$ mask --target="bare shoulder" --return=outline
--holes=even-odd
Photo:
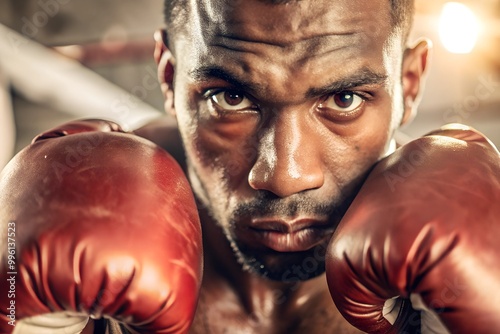
[[[181,137],[178,129],[176,120],[172,115],[165,114],[160,117],[133,131],[137,135],[153,142],[167,151],[183,166],[185,160],[185,156]]]

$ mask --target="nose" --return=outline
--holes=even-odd
[[[298,112],[282,112],[272,120],[272,125],[262,130],[258,156],[248,176],[248,182],[253,189],[269,191],[282,198],[301,192],[321,187],[324,182],[323,166],[320,153],[321,145],[321,138],[315,133],[314,128],[307,116]]]

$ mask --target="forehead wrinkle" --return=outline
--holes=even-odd
[[[284,49],[303,44],[322,44],[326,40],[334,39],[341,40],[345,38],[354,36],[360,33],[360,32],[354,30],[342,32],[331,31],[308,35],[302,35],[294,39],[283,40],[273,38],[271,34],[264,36],[259,36],[251,37],[234,31],[230,32],[217,31],[214,37],[215,41],[229,45],[235,45],[248,43],[255,44],[260,44],[277,47]]]
[[[191,0],[195,8],[192,13],[199,26],[203,27],[203,36],[220,35],[230,38],[284,46],[305,40],[326,35],[343,35],[361,32],[368,21],[372,29],[377,25],[390,24],[385,18],[389,13],[389,1],[385,0],[381,2],[369,0],[352,2],[348,0],[337,0],[333,3],[329,0],[299,1],[283,4],[273,4],[267,1],[245,0],[234,2],[236,0]]]
[[[390,8],[388,2],[380,14],[381,4],[376,1],[363,1],[352,3],[346,0],[340,0],[333,3],[319,0],[311,1],[303,0],[301,6],[272,5],[253,0],[238,1],[238,6],[228,0],[190,0],[195,8],[191,11],[192,19],[196,22],[192,36],[193,48],[197,49],[199,55],[214,51],[212,46],[232,52],[226,56],[223,52],[216,52],[223,57],[241,57],[236,53],[249,53],[271,62],[276,58],[281,59],[282,63],[290,67],[307,66],[315,59],[319,59],[336,52],[354,55],[373,49],[374,38],[367,38],[366,23],[369,19],[371,28],[376,23],[378,27],[389,24],[382,14]],[[299,24],[285,15],[286,12],[298,17]],[[287,29],[289,20],[298,27]],[[373,15],[372,9],[378,9],[377,15]],[[263,7],[255,12],[254,7]],[[332,10],[325,10],[324,4]],[[279,21],[275,15],[279,15]]]
[[[348,47],[356,45],[363,39],[360,33],[354,32],[348,32],[339,34],[327,33],[298,40],[292,43],[267,40],[253,39],[242,37],[235,34],[224,34],[220,33],[215,35],[210,42],[210,45],[220,47],[239,52],[258,53],[259,48],[269,47],[274,51],[286,54],[286,53],[307,54],[307,57],[316,57]]]
[[[342,58],[347,59],[352,55],[359,54],[368,47],[362,43],[363,39],[363,35],[356,33],[348,33],[341,35],[326,35],[318,36],[289,45],[274,44],[267,41],[257,41],[231,37],[223,35],[218,35],[210,42],[209,47],[219,48],[218,57],[225,58],[229,61],[235,60],[239,62],[243,65],[247,63],[242,59],[250,55],[257,56],[267,67],[278,59],[285,68],[309,67],[317,61],[320,61],[336,53]]]

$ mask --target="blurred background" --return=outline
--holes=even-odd
[[[37,133],[69,120],[85,117],[103,117],[117,121],[132,129],[161,114],[163,100],[156,79],[156,67],[153,61],[153,32],[163,25],[162,0],[1,0],[0,5],[0,73],[0,87],[4,88],[0,97],[0,156],[10,156],[28,144]],[[451,2],[442,0],[416,0],[416,18],[411,40],[424,36],[432,40],[434,46],[433,57],[426,89],[419,111],[412,124],[402,129],[402,137],[414,138],[447,123],[458,122],[473,126],[487,135],[496,145],[500,147],[500,0],[484,0]],[[11,116],[4,110],[12,110]]]

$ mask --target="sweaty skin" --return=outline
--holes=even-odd
[[[390,78],[399,77],[399,68],[395,63],[397,56],[401,57],[401,43],[390,43],[386,40],[391,31],[389,5],[383,1],[354,6],[347,1],[331,3],[294,2],[288,5],[270,5],[257,1],[248,1],[237,7],[208,5],[192,9],[189,21],[193,23],[186,33],[188,42],[179,37],[170,42],[175,51],[174,109],[188,158],[188,172],[195,192],[208,213],[221,227],[243,265],[277,280],[285,280],[286,269],[313,255],[313,244],[325,244],[360,182],[370,167],[387,152],[392,134],[402,115],[402,107],[397,118],[391,108],[394,99],[400,107],[402,96]],[[352,90],[353,109],[336,107],[336,98],[347,98],[347,90]],[[260,231],[299,232],[297,237],[278,237],[265,235]],[[374,24],[386,29],[373,36]],[[372,13],[379,13],[380,18],[373,23]],[[398,53],[390,49],[398,44]]]
[[[158,39],[156,54],[166,110],[177,117],[178,130],[167,121],[149,125],[135,132],[161,144],[179,157],[181,163],[187,158],[186,170],[198,199],[204,235],[205,269],[198,309],[191,333],[343,333],[357,332],[340,315],[331,299],[324,274],[324,250],[335,228],[367,174],[375,163],[391,151],[394,132],[411,114],[418,101],[429,45],[424,41],[412,48],[405,48],[403,33],[391,25],[390,4],[388,0],[356,1],[307,0],[277,5],[255,0],[235,1],[193,1],[181,33]],[[182,144],[186,151],[178,151]]]

